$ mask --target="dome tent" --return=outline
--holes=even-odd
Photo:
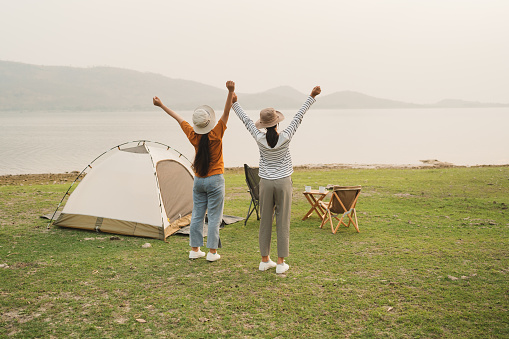
[[[193,205],[192,194],[194,179],[189,160],[169,146],[160,143],[141,140],[115,146],[98,157],[83,170],[71,186],[55,211],[54,217],[76,181],[86,172],[85,176],[70,195],[62,211],[53,224],[59,226],[100,231],[110,233],[156,238],[164,240],[170,235],[189,223]]]

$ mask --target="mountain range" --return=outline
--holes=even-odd
[[[215,108],[223,107],[226,96],[226,88],[218,88],[193,81],[171,78],[161,75],[111,67],[100,67],[84,68],[57,66],[41,66],[0,60],[0,111],[47,110],[68,110],[75,111],[98,110],[145,110],[152,106],[152,96],[157,95],[172,109],[190,110],[203,103],[207,104]],[[507,107],[509,104],[485,103],[448,99],[432,104],[424,105],[379,98],[352,91],[341,91],[326,95],[322,95],[314,107],[324,109],[365,109],[426,108]],[[280,109],[299,108],[308,94],[300,92],[289,86],[282,86],[259,93],[236,93],[244,109],[259,109],[265,107],[276,107]]]

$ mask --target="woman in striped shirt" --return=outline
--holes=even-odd
[[[265,108],[260,113],[260,119],[255,123],[248,117],[237,101],[237,96],[233,94],[233,109],[257,143],[260,155],[259,168],[260,184],[259,188],[260,212],[259,246],[262,259],[259,266],[259,270],[264,271],[270,268],[276,267],[276,273],[284,273],[290,268],[283,259],[289,255],[289,235],[292,197],[292,183],[291,176],[293,169],[289,147],[291,140],[301,123],[305,113],[315,101],[315,97],[321,93],[320,86],[315,86],[310,95],[294,117],[287,128],[280,133],[278,131],[278,123],[284,119],[283,114],[273,108]],[[270,250],[272,223],[274,213],[276,217],[277,244],[278,256],[277,264],[270,260]],[[265,128],[267,132],[262,132],[258,128]]]

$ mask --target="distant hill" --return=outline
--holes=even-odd
[[[391,100],[378,98],[366,95],[361,93],[350,91],[340,91],[320,98],[320,108],[338,108],[349,109],[362,108],[366,109],[391,108],[422,108],[422,105],[415,104]]]
[[[14,62],[0,61],[0,111],[15,110],[69,110],[73,111],[94,110],[145,110],[151,108],[153,95],[158,95],[170,108],[190,110],[202,104],[207,104],[217,109],[222,109],[226,96],[226,88],[219,88],[192,81],[170,78],[157,74],[110,67],[100,67],[84,68],[53,66],[40,66]],[[456,100],[444,100],[432,105],[421,105],[379,98],[351,91],[343,91],[321,96],[315,107],[326,109],[385,108],[470,107],[496,107],[509,106],[509,104],[489,104]],[[239,99],[245,109],[260,109],[264,107],[275,107],[280,109],[299,108],[309,93],[302,93],[288,86],[282,86],[259,93],[252,94],[238,93]]]
[[[223,90],[195,82],[184,80],[167,78],[161,75],[107,67],[81,68],[30,65],[18,63],[0,61],[0,110],[141,110],[146,109],[152,105],[152,96],[157,95],[173,107],[183,109],[191,109],[202,103],[207,103],[212,106],[224,102],[226,89]]]
[[[463,100],[449,99],[444,99],[446,100],[442,100],[435,104],[429,106],[435,107],[448,108],[474,108],[479,107],[477,108],[490,107],[505,107],[509,106],[508,104],[492,103],[488,103],[468,101]]]
[[[304,94],[288,86],[281,86],[264,92],[253,94],[238,94],[239,101],[244,109],[261,109],[267,107],[274,107],[280,109],[299,108],[305,100],[308,94]]]

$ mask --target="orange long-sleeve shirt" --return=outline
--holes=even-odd
[[[222,140],[224,133],[227,127],[225,123],[221,120],[219,120],[215,127],[209,132],[209,143],[211,160],[208,173],[205,177],[207,177],[218,174],[224,174],[224,164],[223,157]],[[191,125],[187,121],[182,121],[181,126],[182,129],[195,149],[196,153],[202,135],[196,133]],[[201,177],[196,172],[195,173],[196,176]]]

